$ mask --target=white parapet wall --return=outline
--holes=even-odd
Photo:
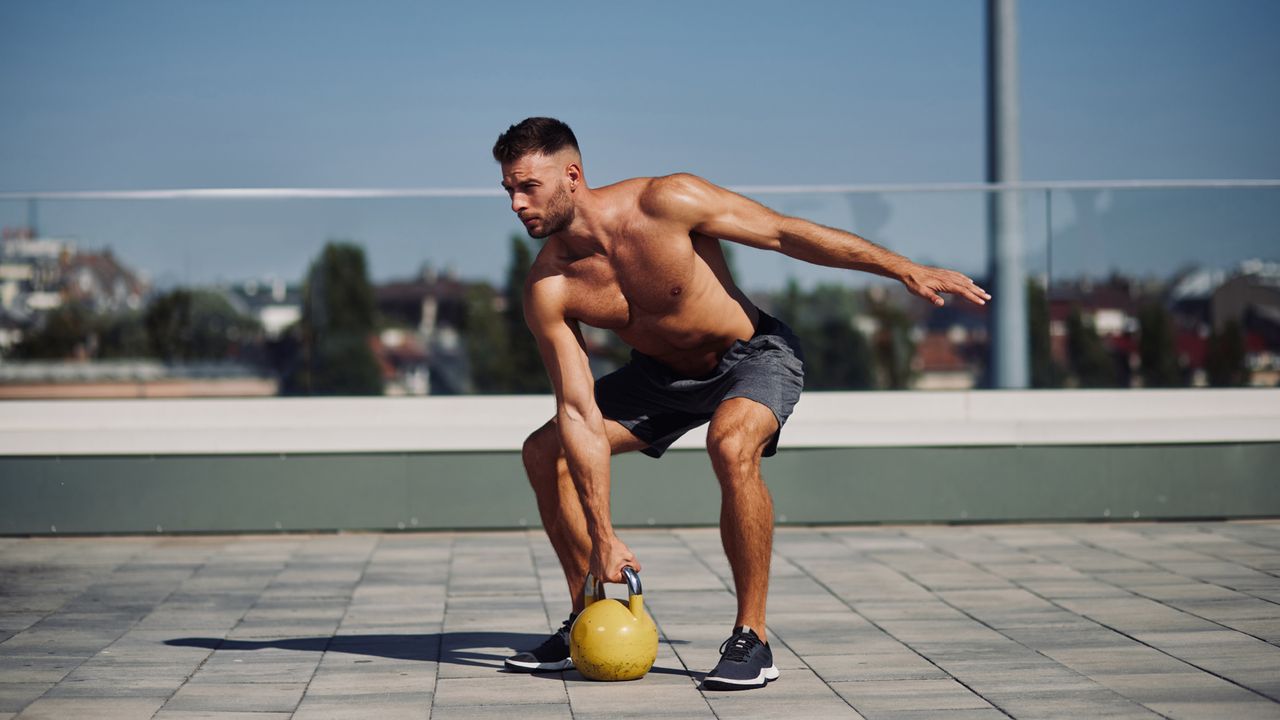
[[[0,403],[0,456],[221,455],[517,451],[527,434],[554,414],[554,400],[549,396],[473,396],[413,398],[293,398],[166,400],[16,401]],[[889,392],[818,392],[805,394],[782,435],[781,448],[1133,445],[1280,442],[1280,389],[1194,390]],[[674,448],[702,447],[705,429],[683,437]]]

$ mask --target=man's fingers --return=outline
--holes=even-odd
[[[988,292],[976,284],[972,278],[955,271],[932,268],[932,272],[927,274],[922,282],[918,279],[908,283],[908,287],[932,304],[940,307],[945,304],[940,293],[957,295],[977,305],[985,305],[992,297]]]
[[[982,293],[966,289],[963,294],[970,301],[978,305],[985,305],[986,299]]]

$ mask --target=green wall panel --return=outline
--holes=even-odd
[[[449,528],[532,527],[541,522],[517,453],[465,453],[119,457],[0,457],[0,534]],[[1280,516],[1280,443],[1207,445],[791,449],[763,462],[779,521],[797,523],[920,522]],[[703,525],[718,521],[719,489],[704,452],[680,449],[657,461],[637,454],[614,459],[614,520],[620,525]]]

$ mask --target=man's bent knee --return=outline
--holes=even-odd
[[[555,466],[560,454],[560,443],[557,431],[553,423],[547,423],[529,435],[524,442],[522,448],[522,459],[528,475],[531,482],[536,482],[542,475],[555,473]]]
[[[707,449],[721,484],[734,483],[755,479],[762,454],[763,448],[738,433],[708,434]]]

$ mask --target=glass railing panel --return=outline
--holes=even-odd
[[[262,197],[119,196],[0,199],[0,224],[5,230],[0,266],[0,397],[132,397],[374,394],[391,395],[547,392],[545,373],[523,322],[518,288],[539,243],[526,237],[500,193],[479,192],[465,197],[264,193]],[[1022,227],[1021,272],[1032,388],[1276,385],[1280,306],[1275,297],[1280,188],[1093,188],[1071,186],[1014,190]],[[952,300],[937,309],[885,277],[806,264],[774,252],[724,244],[738,285],[761,307],[793,325],[807,344],[809,390],[888,389],[960,389],[990,386],[990,309]],[[747,194],[783,213],[854,232],[917,261],[959,270],[996,293],[989,271],[988,191],[966,188],[743,189]],[[587,330],[585,337],[597,375],[626,362],[627,349],[608,332]]]

